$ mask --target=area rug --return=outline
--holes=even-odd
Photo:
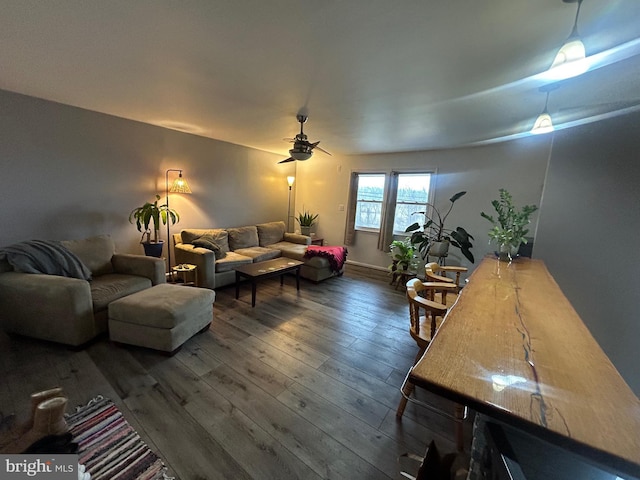
[[[166,467],[160,458],[147,446],[111,400],[98,396],[66,417],[73,439],[79,446],[79,462],[91,475],[91,480],[168,480],[173,477],[166,476]]]

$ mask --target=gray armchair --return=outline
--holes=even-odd
[[[92,275],[91,281],[55,275],[16,272],[7,261],[0,262],[0,328],[8,332],[79,347],[108,329],[107,308],[110,302],[166,281],[164,260],[158,258],[115,253],[115,244],[109,236],[103,235],[82,240],[61,242],[88,267]]]

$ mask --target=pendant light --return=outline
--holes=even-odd
[[[540,91],[546,92],[546,98],[544,108],[541,114],[537,118],[535,122],[533,127],[530,132],[533,134],[541,134],[553,132],[554,130],[552,119],[548,111],[548,102],[550,91],[558,88],[558,84],[552,84],[540,88]]]
[[[578,21],[581,5],[583,0],[563,0],[564,3],[578,3],[576,14],[572,31],[565,43],[558,52],[548,72],[550,78],[557,79],[564,79],[579,75],[587,71],[588,67],[588,63],[586,60],[586,54],[584,45],[580,38],[577,28]]]

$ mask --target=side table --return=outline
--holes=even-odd
[[[324,244],[324,238],[322,237],[311,237],[311,244],[314,245],[323,246]]]
[[[172,272],[179,275],[182,280],[182,285],[189,286],[197,286],[197,266],[192,264],[180,264],[172,267]],[[188,281],[188,277],[192,277],[193,281]]]

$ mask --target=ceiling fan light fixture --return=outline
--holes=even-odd
[[[293,149],[291,149],[290,151],[289,149],[290,156],[296,160],[300,161],[304,161],[309,159],[312,155],[312,152],[301,151],[297,151]]]

